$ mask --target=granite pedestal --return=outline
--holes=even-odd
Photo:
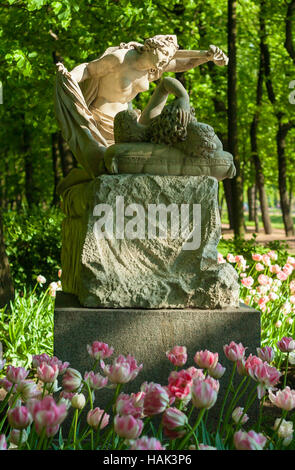
[[[247,349],[247,355],[251,353],[256,354],[256,348],[260,346],[260,313],[244,304],[237,307],[210,310],[192,309],[102,309],[82,307],[74,295],[61,292],[57,292],[54,317],[54,354],[64,361],[69,361],[71,366],[77,369],[83,374],[92,367],[93,361],[88,355],[86,346],[96,340],[104,342],[114,347],[113,357],[130,354],[136,358],[138,364],[143,363],[143,368],[135,380],[125,385],[123,389],[126,393],[137,392],[144,381],[159,383],[163,385],[168,385],[168,377],[173,367],[166,357],[165,352],[176,345],[186,345],[188,352],[188,360],[185,367],[196,366],[193,360],[194,354],[199,350],[208,350],[219,353],[219,362],[227,369],[220,381],[220,390],[217,404],[210,411],[209,418],[215,420],[232,368],[232,363],[226,359],[223,350],[223,345],[228,344],[232,341],[241,342]],[[96,392],[96,405],[104,409],[114,391],[104,389]],[[111,358],[106,360],[106,364],[111,362]]]

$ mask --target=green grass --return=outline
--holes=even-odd
[[[54,298],[49,295],[49,291],[41,288],[37,284],[34,289],[26,291],[26,288],[23,293],[16,292],[14,301],[10,303],[10,308],[0,309],[0,340],[3,346],[4,357],[11,365],[27,367],[31,364],[32,355],[43,353],[53,355],[53,324]]]
[[[274,212],[270,212],[270,217],[271,223],[273,228],[280,229],[284,230],[284,226],[281,211],[277,210],[272,211]],[[248,218],[248,214],[249,213],[245,212],[245,222],[247,227],[255,227],[255,222],[253,221],[249,221]],[[229,222],[227,214],[224,210],[223,212],[222,221],[223,224],[228,224]],[[263,226],[261,214],[259,214],[259,227],[263,230]],[[295,224],[295,216],[293,216],[293,220]]]

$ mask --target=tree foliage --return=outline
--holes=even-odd
[[[59,131],[55,120],[53,106],[53,90],[56,62],[60,59],[69,70],[80,63],[95,59],[109,46],[132,40],[139,41],[156,34],[176,33],[182,49],[207,49],[210,44],[215,44],[227,52],[227,0],[172,0],[168,3],[162,0],[0,0],[0,79],[3,85],[3,103],[0,107],[0,134],[1,148],[0,171],[0,192],[1,204],[4,209],[15,207],[20,208],[23,203],[35,204],[44,203],[49,205],[54,198],[54,181],[63,175],[61,160],[53,166],[53,137]],[[270,101],[267,87],[269,83],[264,79],[257,134],[258,151],[269,196],[278,193],[278,160],[276,144],[277,116],[279,112],[283,124],[294,120],[294,106],[289,101],[289,83],[295,79],[294,62],[294,43],[292,25],[295,21],[294,0],[266,0],[265,16],[266,40],[270,56],[270,73],[276,99],[275,104]],[[237,4],[237,64],[238,148],[244,192],[255,180],[251,153],[250,128],[256,108],[256,88],[259,65],[259,19],[260,3],[253,0],[240,0]],[[199,121],[210,123],[221,137],[227,138],[227,69],[209,63],[185,73],[185,84]],[[295,128],[291,126],[285,141],[285,152],[287,163],[287,188],[292,192],[294,179],[294,148]],[[144,106],[149,95],[146,91],[135,100],[139,108]]]

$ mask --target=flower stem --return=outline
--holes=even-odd
[[[286,364],[284,377],[283,384],[283,388],[287,387],[286,386],[287,380],[288,367],[289,359],[289,352],[287,352]]]
[[[225,429],[228,422],[230,416],[235,406],[237,401],[237,397],[244,383],[247,378],[247,376],[246,375],[240,383],[228,407],[225,417],[224,422],[222,426],[222,430]],[[248,384],[247,384],[243,391],[238,398],[240,399],[246,391]]]
[[[190,432],[185,436],[183,440],[180,444],[179,446],[179,450],[182,450],[192,435],[193,434],[194,434],[197,429],[199,425],[202,420],[204,414],[206,410],[206,408],[202,408],[199,413],[195,424],[193,428],[190,427]]]
[[[219,417],[217,429],[216,433],[219,433],[220,427],[222,420],[222,418],[226,402],[230,391],[234,376],[236,370],[237,364],[238,363],[234,362],[229,382],[224,398],[221,409]]]
[[[76,449],[76,438],[77,430],[78,414],[78,409],[75,409],[74,418],[74,428],[73,445],[75,451]]]

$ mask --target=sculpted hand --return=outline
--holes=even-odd
[[[180,120],[184,126],[186,126],[190,115],[190,104],[188,99],[184,97],[179,97],[174,100],[171,104],[173,111],[179,110],[179,116]]]
[[[209,47],[209,51],[208,51],[210,59],[217,65],[219,66],[223,66],[228,64],[228,58],[226,55],[221,49],[214,45],[210,45]]]

